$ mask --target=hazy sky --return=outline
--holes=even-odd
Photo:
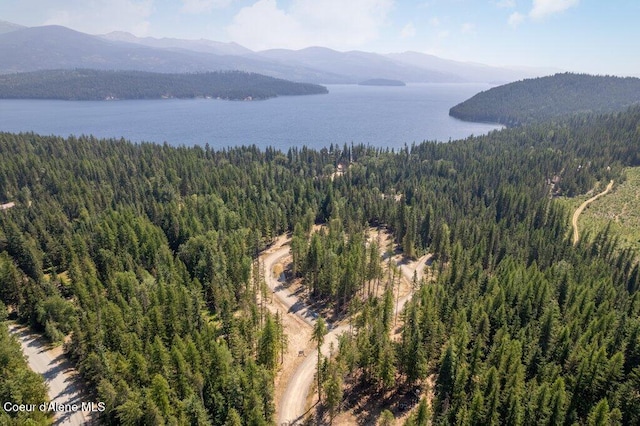
[[[204,38],[221,41],[235,41],[254,50],[282,47],[296,49],[314,45],[326,46],[338,50],[361,50],[385,53],[411,50],[438,55],[445,58],[489,64],[554,67],[569,71],[640,76],[640,0],[630,0],[326,0],[0,0],[0,19],[28,26],[58,24],[92,34],[100,34],[116,30],[127,31],[139,36],[193,38]]]

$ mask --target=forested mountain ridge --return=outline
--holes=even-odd
[[[329,93],[325,87],[313,84],[293,82],[253,73],[234,71],[182,74],[171,74],[134,71],[105,71],[82,69],[74,70],[52,70],[0,75],[0,98],[17,99],[107,100],[118,99],[144,99],[208,97],[233,100],[252,99],[264,99],[280,96],[320,94]]]
[[[449,115],[466,121],[491,122],[512,126],[553,119],[571,114],[587,112],[603,113],[621,111],[632,105],[640,103],[640,79],[629,77],[624,78],[612,76],[595,76],[584,74],[563,73],[550,76],[523,80],[496,87],[480,93],[450,109]]]
[[[618,249],[605,232],[574,247],[569,237],[568,212],[552,199],[549,181],[558,175],[555,192],[569,195],[588,192],[597,181],[621,180],[623,167],[640,165],[640,107],[622,113],[578,116],[555,123],[541,123],[445,144],[423,143],[394,152],[364,146],[290,149],[287,153],[245,146],[221,151],[109,140],[0,133],[0,202],[14,201],[17,205],[0,213],[0,298],[22,319],[55,340],[72,331],[69,352],[97,397],[108,406],[101,420],[106,424],[273,424],[273,361],[281,331],[277,319],[258,308],[252,270],[256,254],[283,232],[294,231],[306,284],[324,299],[342,309],[358,309],[355,298],[366,263],[362,233],[371,226],[386,226],[406,253],[433,252],[438,281],[421,286],[407,308],[401,341],[390,341],[387,304],[371,300],[362,306],[353,337],[343,337],[336,358],[327,363],[326,386],[333,390],[341,375],[375,391],[422,385],[432,373],[435,379],[434,424],[573,424],[605,419],[624,424],[640,423],[640,274],[634,251]],[[302,244],[303,224],[328,223],[329,233]],[[349,164],[342,176],[330,178],[338,164]]]

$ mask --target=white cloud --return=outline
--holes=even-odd
[[[72,0],[64,3],[63,7],[58,8],[54,5],[49,13],[49,18],[45,20],[44,25],[61,25],[92,34],[99,34],[117,30],[128,31],[140,36],[148,35],[150,26],[149,17],[153,11],[153,0],[95,0],[91,1],[81,0]]]
[[[579,0],[533,0],[533,6],[529,14],[531,18],[536,19],[544,18],[546,16],[561,12],[579,4]]]
[[[562,12],[578,4],[580,0],[533,0],[532,8],[528,14],[529,19],[538,20],[551,15]],[[520,12],[513,12],[509,17],[507,23],[513,28],[517,28],[528,17]],[[499,3],[506,3],[511,0],[504,0]]]
[[[401,31],[401,37],[404,38],[411,38],[415,36],[416,34],[416,29],[413,23],[411,22],[410,22],[404,26]]]
[[[450,34],[451,33],[447,30],[442,30],[444,31],[439,31],[436,36],[438,40],[442,40],[448,38]]]
[[[386,23],[387,16],[393,5],[393,0],[351,0],[347,2],[340,0],[293,0],[290,6],[286,9],[278,7],[276,0],[259,0],[251,6],[242,8],[226,28],[231,39],[250,48],[258,50],[280,47],[297,49],[315,45],[321,45],[338,49],[355,48],[377,39],[382,28]]]
[[[516,4],[515,0],[499,0],[495,2],[496,6],[500,8],[513,8],[517,5]]]
[[[225,8],[231,4],[234,0],[182,0],[183,6],[181,10],[184,13],[193,14],[197,14],[201,13],[210,12],[214,9],[221,9]]]
[[[518,26],[524,21],[525,17],[524,15],[518,12],[515,12],[510,15],[508,19],[508,23],[512,28],[516,28]]]
[[[436,17],[432,17],[428,22],[429,25],[433,27],[437,27],[440,26],[440,20]]]
[[[475,28],[476,28],[475,24],[471,23],[463,23],[461,27],[461,32],[464,34],[471,34],[475,33]]]
[[[277,8],[275,0],[261,0],[251,6],[241,9],[227,29],[231,39],[247,47],[259,50],[277,46],[284,47],[305,47],[299,44],[304,41],[296,38],[303,34],[304,30],[294,17]]]

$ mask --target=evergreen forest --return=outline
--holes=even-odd
[[[640,79],[632,77],[596,76],[585,74],[564,73],[551,76],[527,79],[492,88],[479,93],[450,109],[449,116],[468,121],[499,123],[508,126],[516,126],[529,123],[555,119],[578,113],[606,113],[622,111],[629,107],[640,103]]]
[[[326,406],[335,410],[348,395],[347,381],[371,393],[433,382],[431,405],[422,400],[406,424],[469,425],[640,425],[640,272],[637,252],[620,248],[606,230],[572,245],[568,211],[553,197],[585,194],[599,182],[624,181],[624,167],[640,165],[640,106],[620,113],[580,115],[504,130],[449,143],[424,142],[395,151],[362,145],[260,150],[253,145],[213,151],[209,146],[184,147],[82,137],[0,133],[0,203],[16,202],[14,207],[0,211],[0,309],[58,342],[71,335],[64,347],[97,399],[106,403],[102,424],[274,425],[274,379],[284,331],[280,319],[258,307],[255,258],[282,233],[292,233],[293,273],[338,315],[353,315],[355,332],[342,336],[334,357],[324,362],[318,379]],[[433,253],[433,280],[416,282],[416,292],[404,310],[400,340],[389,339],[392,322],[389,285],[374,262],[378,248],[366,249],[365,232],[372,227],[386,229],[409,257]],[[31,401],[42,397],[42,382],[28,374],[14,342],[0,345],[0,396]],[[382,279],[381,297],[362,297],[371,279]],[[2,424],[26,424],[12,413],[0,413]],[[313,224],[325,224],[328,231],[309,235]],[[333,176],[338,164],[345,166],[342,175]],[[7,341],[6,330],[0,330],[0,340]]]
[[[86,100],[143,99],[211,97],[230,100],[265,99],[281,96],[322,94],[327,93],[326,87],[307,83],[298,83],[254,73],[249,73],[238,71],[225,71],[182,74],[157,73],[137,71],[108,71],[84,69],[73,70],[50,70],[0,75],[0,99],[41,99]]]

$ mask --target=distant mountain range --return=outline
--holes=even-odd
[[[255,52],[236,43],[225,43],[202,39],[198,40],[186,40],[171,38],[138,37],[125,32],[114,32],[100,36],[83,33],[60,26],[25,27],[0,20],[0,74],[34,71],[48,69],[74,69],[131,70],[173,73],[236,70],[263,74],[289,80],[331,84],[356,83],[369,79],[394,79],[412,83],[443,83],[482,82],[495,84],[548,74],[557,71],[549,69],[510,69],[448,60],[416,52],[381,54],[358,51],[341,52],[321,47],[312,47],[300,50],[275,49]]]
[[[0,20],[0,34],[2,34],[22,29],[27,28],[27,27],[9,22]]]

